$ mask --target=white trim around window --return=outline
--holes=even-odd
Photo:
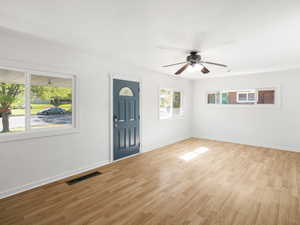
[[[216,107],[237,108],[280,108],[281,102],[281,89],[280,85],[276,85],[278,86],[266,87],[246,88],[227,88],[221,89],[209,90],[205,91],[205,93],[203,97],[203,103],[209,107]],[[250,89],[252,94],[254,89],[256,92],[256,101],[258,97],[257,93],[261,90],[274,90],[275,92],[275,103],[273,104],[221,104],[221,98],[219,99],[219,103],[215,104],[212,104],[208,103],[208,94],[218,93],[222,94],[227,92],[234,91],[239,92],[239,93],[247,91],[247,89],[249,93]]]
[[[184,94],[183,90],[175,88],[174,89],[170,88],[166,88],[160,87],[158,90],[158,119],[161,120],[169,120],[182,118],[184,115]],[[161,97],[160,92],[161,94],[161,90],[166,90],[171,91],[172,105],[172,106],[170,109],[170,115],[168,116],[161,116],[160,105]],[[179,113],[177,114],[173,114],[173,96],[174,92],[180,92],[180,106]]]
[[[0,66],[0,69],[16,71],[17,72],[21,72],[25,74],[25,81],[24,85],[25,89],[24,93],[25,103],[25,131],[18,132],[12,133],[4,133],[0,134],[0,142],[6,142],[20,140],[35,138],[54,136],[76,133],[80,132],[79,131],[78,110],[78,90],[77,79],[76,75],[72,74],[68,74],[56,72],[47,72],[35,70],[25,69],[21,69],[10,67]],[[30,93],[31,83],[31,76],[33,75],[44,76],[58,78],[63,78],[72,80],[72,125],[65,125],[60,127],[56,127],[35,129],[31,129],[30,125],[31,119]]]
[[[238,91],[236,94],[236,98],[238,103],[255,103],[257,102],[257,98],[258,92],[257,90],[253,90],[249,91]],[[245,94],[246,95],[246,99],[244,100],[240,100],[240,96],[241,94]],[[249,94],[254,94],[255,96],[255,98],[253,100],[249,99]]]

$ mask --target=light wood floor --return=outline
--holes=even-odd
[[[104,174],[71,186],[66,185],[63,181],[58,182],[4,199],[0,200],[0,224],[45,225],[207,225],[293,225],[300,224],[300,153],[296,153],[200,139],[190,139],[144,154],[117,162],[99,169]]]

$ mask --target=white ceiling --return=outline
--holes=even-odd
[[[231,72],[212,66],[208,66],[212,73],[202,76],[200,72],[186,73],[182,76],[189,78],[200,78],[204,76],[219,76],[272,70],[300,66],[299,60],[300,56],[300,0],[294,0],[187,0],[183,1],[169,0],[128,0],[124,1],[108,0],[91,0],[87,1],[77,0],[70,0],[66,1],[56,0],[47,1],[35,0],[20,1],[16,0],[0,0],[0,26],[62,43],[101,55],[112,54],[117,58],[146,69],[167,74],[173,74],[179,67],[167,68],[161,68],[161,65],[185,61],[186,52],[179,50],[166,50],[161,47],[172,47],[182,49],[201,49],[205,60],[223,63],[230,66]]]

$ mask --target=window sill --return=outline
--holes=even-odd
[[[159,120],[172,120],[183,119],[184,117],[184,115],[175,115],[177,116],[165,117],[159,117]]]
[[[216,107],[233,108],[280,108],[280,105],[278,104],[205,104],[209,107]]]
[[[51,129],[44,128],[38,129],[31,131],[26,132],[14,133],[0,134],[0,143],[10,142],[15,141],[31,139],[37,138],[41,138],[55,136],[59,136],[71,134],[79,133],[79,129],[77,128],[69,127],[65,127],[63,128],[58,128],[60,129],[54,128],[49,128]]]

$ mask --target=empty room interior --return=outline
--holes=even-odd
[[[299,0],[211,0],[162,1],[130,0],[124,1],[108,0],[28,1],[0,0],[0,225],[300,225],[300,4]]]

